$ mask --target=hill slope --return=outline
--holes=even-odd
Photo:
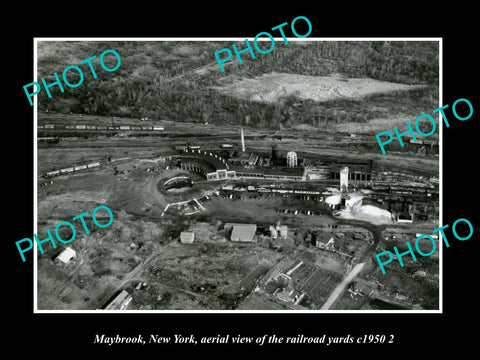
[[[315,127],[324,127],[328,123],[363,122],[397,113],[413,116],[431,111],[438,102],[438,44],[434,42],[352,42],[327,41],[291,42],[287,45],[279,44],[271,54],[260,55],[254,60],[243,56],[244,64],[233,61],[224,65],[226,70],[223,74],[214,61],[214,51],[231,46],[231,42],[189,41],[138,42],[134,41],[90,42],[49,42],[39,42],[38,51],[38,67],[39,77],[45,77],[48,82],[54,82],[52,74],[56,72],[60,75],[64,68],[70,65],[77,65],[85,71],[84,83],[74,89],[66,87],[64,94],[54,88],[52,99],[47,98],[44,90],[39,95],[39,111],[119,116],[139,118],[168,119],[178,121],[205,121],[237,124],[246,123],[252,126],[275,128],[292,126],[300,121]],[[222,93],[217,90],[219,86],[231,87],[244,79],[271,73],[281,73],[308,76],[328,76],[334,73],[350,78],[364,78],[410,85],[428,85],[413,91],[399,91],[370,96],[360,102],[355,99],[334,99],[320,104],[315,98],[300,100],[295,93],[285,93],[281,101],[274,101],[268,104],[259,102],[254,98],[244,98],[232,95],[231,91]],[[122,63],[119,69],[112,73],[103,72],[98,62],[98,57],[105,49],[113,49],[121,55]],[[98,56],[94,63],[99,79],[92,79],[87,65],[79,65],[81,61],[94,55]],[[240,49],[245,45],[240,42],[236,42]]]

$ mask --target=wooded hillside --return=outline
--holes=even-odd
[[[189,42],[144,42],[130,41],[94,42],[40,42],[38,46],[38,78],[45,77],[47,84],[54,81],[53,73],[57,72],[60,78],[64,68],[75,64],[84,70],[84,82],[77,88],[65,88],[65,92],[61,94],[57,87],[51,89],[53,97],[49,100],[44,89],[39,95],[39,112],[47,112],[89,114],[138,118],[165,119],[180,121],[202,121],[238,124],[243,123],[253,126],[273,128],[288,127],[297,123],[306,123],[316,127],[324,127],[331,123],[352,122],[362,122],[399,112],[414,117],[438,107],[438,42],[341,42],[337,41],[319,42],[315,41],[301,42],[275,42],[275,49],[269,54],[258,54],[256,59],[252,60],[247,52],[242,55],[243,65],[233,62],[224,64],[226,72],[222,73],[215,61],[214,52],[223,48],[231,48],[232,42],[209,42],[205,41]],[[223,95],[209,87],[234,82],[240,78],[256,76],[271,72],[323,76],[337,73],[350,77],[367,77],[379,80],[408,84],[424,84],[429,86],[419,90],[372,96],[362,101],[345,100],[322,103],[311,101],[298,102],[293,96],[275,104],[267,104]],[[105,72],[100,66],[98,58],[103,51],[111,48],[120,54],[122,63],[119,69],[113,72]],[[79,65],[80,61],[97,55],[93,63],[99,78],[93,79],[87,64]],[[68,73],[70,82],[76,82],[73,71]],[[245,43],[235,42],[240,50],[245,47]]]

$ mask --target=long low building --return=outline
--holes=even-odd
[[[114,298],[105,305],[104,310],[125,310],[128,306],[132,299],[132,295],[131,295],[125,290],[123,290],[117,294]]]
[[[234,224],[232,228],[231,239],[231,241],[236,242],[255,242],[255,238],[254,238],[256,231],[257,227],[256,224]]]
[[[230,179],[235,179],[236,175],[235,171],[221,170],[216,170],[215,172],[211,172],[206,174],[206,176],[207,180],[212,181]]]
[[[230,179],[235,179],[235,171],[231,171],[225,159],[215,153],[198,150],[191,150],[185,149],[184,155],[179,155],[180,167],[183,169],[197,172],[205,176],[207,180],[212,181]]]
[[[349,170],[347,174],[348,180],[352,181],[357,182],[367,181],[368,182],[372,180],[372,174],[377,164],[372,160],[359,160],[355,161],[351,160],[344,160],[342,161],[336,161],[331,163],[330,166],[332,170],[332,179],[340,179],[340,174],[342,169],[346,168],[347,166]]]
[[[230,171],[226,169],[218,169],[210,162],[208,160],[196,157],[181,157],[180,164],[181,169],[186,170],[193,171],[203,175],[207,180],[212,181],[230,179],[235,179],[235,171]]]
[[[231,164],[238,165],[256,165],[257,162],[259,158],[259,155],[252,152],[246,153],[245,152],[239,153],[232,151],[230,154],[229,160],[228,160]]]
[[[224,228],[226,230],[231,230],[231,241],[240,242],[255,242],[254,238],[257,228],[256,224],[232,223],[225,223]]]
[[[287,167],[231,167],[231,170],[234,170],[237,178],[267,179],[279,180],[292,181],[306,181],[305,168],[301,167],[295,167],[293,168]]]
[[[256,166],[250,163],[252,156],[246,154],[245,158],[249,165],[243,166],[241,165],[229,164],[230,160],[227,160],[214,152],[197,149],[193,149],[183,148],[183,155],[178,155],[180,166],[183,169],[197,172],[205,176],[207,180],[212,181],[243,178],[262,179],[293,181],[306,181],[306,172],[304,167],[288,167],[280,166],[272,167]]]

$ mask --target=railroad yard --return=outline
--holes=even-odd
[[[83,210],[104,204],[114,211],[115,217],[111,228],[97,230],[87,237],[79,237],[70,246],[77,256],[65,265],[55,260],[64,248],[48,249],[47,254],[38,256],[38,309],[93,310],[103,308],[117,296],[126,297],[117,310],[353,310],[438,309],[439,254],[413,262],[407,259],[405,268],[391,262],[388,276],[381,273],[373,254],[395,245],[399,247],[418,233],[429,233],[438,226],[439,198],[438,151],[425,151],[425,146],[414,143],[387,157],[381,156],[374,137],[361,134],[265,130],[205,124],[71,115],[38,114],[38,225],[49,228]],[[344,168],[348,175],[348,189],[342,189]],[[192,241],[183,240],[184,235],[192,233]]]

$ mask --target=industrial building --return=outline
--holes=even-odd
[[[348,168],[348,174],[347,180],[354,182],[364,182],[372,180],[372,173],[375,167],[375,162],[372,160],[368,160],[364,161],[360,160],[356,161],[349,160],[345,161],[335,161],[330,164],[332,171],[332,179],[341,179],[342,173],[347,166]]]
[[[206,176],[207,180],[212,181],[230,179],[235,179],[236,177],[235,171],[219,170],[217,170],[217,171],[206,174]]]
[[[198,151],[190,152],[186,150],[187,154],[179,156],[179,164],[181,169],[197,172],[205,177],[209,181],[244,178],[261,179],[267,179],[291,181],[306,181],[305,168],[301,167],[279,167],[230,165],[222,158],[215,154]],[[253,157],[245,153],[245,158],[241,157],[237,159],[237,163],[241,164],[245,160],[248,164],[252,159],[255,163],[258,158],[258,154]],[[232,162],[230,158],[228,162]]]
[[[241,152],[231,151],[229,154],[228,162],[234,165],[248,165],[252,166],[256,165],[259,159],[259,155],[252,152],[246,152],[246,148],[244,138],[243,128],[241,128]]]
[[[105,305],[104,310],[125,310],[128,306],[131,300],[132,300],[132,296],[125,290],[122,290],[121,292],[117,294],[114,298]]]
[[[265,179],[279,180],[292,181],[305,181],[305,169],[298,167],[294,168],[276,167],[232,167],[232,170],[235,170],[236,176],[238,178]]]
[[[201,174],[211,181],[229,179],[235,178],[235,171],[229,171],[229,166],[225,159],[214,153],[200,150],[191,150],[185,149],[184,151],[185,155],[178,156],[178,160],[180,164],[181,169],[197,172],[197,173]]]
[[[305,167],[305,177],[307,181],[310,180],[330,180],[332,177],[332,170],[330,166],[326,165],[316,165],[314,166],[309,166]]]
[[[259,155],[252,152],[247,153],[247,152],[238,153],[233,151],[232,151],[228,160],[228,162],[234,165],[252,165],[250,166],[256,165],[259,159]]]
[[[180,147],[184,153],[179,156],[179,164],[182,169],[196,172],[204,176],[209,181],[214,181],[230,179],[242,179],[240,178],[292,181],[323,180],[340,180],[343,191],[348,191],[349,185],[373,181],[372,176],[375,165],[373,160],[348,160],[344,161],[333,159],[323,164],[308,167],[300,166],[303,162],[294,151],[289,151],[283,157],[278,144],[272,144],[271,157],[262,157],[253,151],[246,151],[242,127],[241,132],[241,151],[223,150],[221,156],[213,150],[200,150],[200,146],[192,146]]]

